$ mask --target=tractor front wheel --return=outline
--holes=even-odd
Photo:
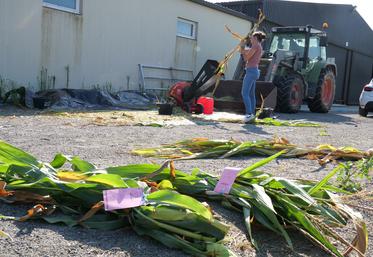
[[[334,72],[330,69],[324,69],[320,74],[319,81],[316,89],[316,93],[314,98],[308,101],[308,106],[310,110],[310,111],[320,113],[327,113],[330,109],[332,105],[334,100],[336,84],[335,83],[335,76]]]
[[[278,92],[277,99],[277,107],[280,112],[287,113],[297,113],[300,109],[301,105],[303,101],[304,91],[304,85],[303,81],[301,77],[295,74],[291,74],[277,83]]]
[[[204,106],[201,104],[197,104],[197,108],[196,109],[195,114],[202,114],[204,111]]]

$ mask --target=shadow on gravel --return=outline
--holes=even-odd
[[[327,113],[313,113],[308,110],[307,106],[303,106],[300,112],[293,114],[277,113],[279,120],[294,120],[303,119],[307,121],[315,122],[336,123],[342,123],[352,125],[356,125],[353,118],[351,118],[351,115],[358,115],[358,110],[357,106],[348,106],[338,105],[336,106],[332,106],[331,110]]]
[[[42,109],[44,110],[36,109],[31,109],[23,107],[19,107],[12,105],[1,105],[0,103],[0,116],[23,116],[46,115],[58,115],[62,113],[96,113],[100,113],[120,111],[134,111],[131,109],[115,108],[111,108],[93,109],[95,108],[77,109],[72,108],[70,109]],[[138,111],[145,111],[143,110],[135,110]]]
[[[283,120],[303,120],[313,122],[334,123],[341,123],[349,125],[356,125],[356,123],[353,118],[345,115],[349,113],[314,113],[313,113],[305,111],[301,111],[301,112],[294,114],[280,114],[278,115],[278,119]]]
[[[177,256],[184,257],[188,256],[181,251],[170,249],[158,242],[148,237],[138,236],[130,227],[112,231],[108,231],[88,229],[81,227],[69,227],[62,224],[50,224],[41,220],[31,220],[26,222],[8,221],[1,221],[1,228],[5,231],[12,237],[13,241],[7,241],[0,239],[1,256],[120,256],[143,257],[153,257],[157,256],[172,257]],[[5,204],[0,201],[0,214],[19,217],[25,215],[26,211],[34,205],[30,204]]]
[[[325,169],[326,167],[327,169],[326,165],[322,165],[324,166],[319,166],[319,167],[311,171],[312,172],[319,172]]]
[[[64,252],[70,256],[124,256],[143,257],[152,257],[160,255],[166,257],[181,256],[179,257],[189,256],[180,251],[171,249],[148,237],[142,237],[137,235],[130,227],[112,231],[107,231],[87,229],[80,227],[69,227],[59,224],[51,224],[38,220],[25,222],[16,222],[14,223],[19,230],[18,234],[12,235],[14,241],[23,240],[30,238],[37,238],[39,244],[47,245],[49,241],[55,247],[60,248],[58,252]],[[27,243],[34,246],[35,242],[31,241]],[[57,253],[50,252],[50,256],[55,256]],[[45,239],[45,243],[41,242]]]
[[[10,116],[32,116],[40,113],[40,110],[23,108],[11,105],[8,105],[0,104],[0,116],[5,116],[3,117]]]
[[[273,135],[269,133],[265,131],[264,131],[262,126],[258,126],[251,124],[246,124],[242,126],[243,130],[242,133],[250,133],[248,134],[252,133],[262,135]]]
[[[228,131],[230,131],[230,129],[225,127],[224,124],[225,123],[220,122],[210,121],[206,121],[198,120],[191,118],[185,117],[189,120],[199,126],[211,126],[218,129]]]
[[[15,250],[21,254],[30,254],[29,250],[33,248],[33,253],[42,256],[55,256],[59,255],[64,256],[117,256],[150,257],[158,256],[167,257],[172,257],[176,256],[180,257],[189,256],[181,251],[170,249],[156,241],[147,237],[141,237],[129,228],[125,228],[113,231],[107,231],[87,229],[80,227],[70,227],[60,224],[49,224],[40,220],[33,220],[24,222],[11,222],[7,227],[7,231],[12,237],[14,241],[10,244],[0,244],[4,253],[8,250],[5,248],[10,246],[9,253]],[[296,231],[288,231],[294,246],[294,252],[287,246],[285,240],[280,236],[271,231],[259,226],[253,227],[253,234],[258,243],[260,249],[254,253],[249,241],[245,239],[246,231],[242,214],[221,207],[219,203],[215,202],[208,202],[216,214],[218,214],[220,220],[234,225],[237,229],[231,228],[228,238],[227,246],[238,255],[243,256],[256,256],[260,257],[273,256],[287,256],[291,257],[310,256],[330,256],[315,246],[301,234]],[[6,214],[19,216],[24,214],[28,205],[4,205],[0,208],[2,213]],[[241,238],[236,234],[241,234]],[[13,234],[10,229],[14,230]]]

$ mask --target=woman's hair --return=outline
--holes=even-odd
[[[253,36],[256,37],[259,42],[263,42],[261,41],[263,40],[266,38],[266,34],[264,32],[260,31],[257,31],[253,33]]]

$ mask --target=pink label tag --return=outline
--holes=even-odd
[[[143,205],[145,203],[143,189],[141,188],[126,188],[122,189],[103,190],[104,206],[106,211],[110,211],[119,209],[123,209],[135,207]]]
[[[237,175],[241,170],[242,169],[237,168],[225,167],[220,179],[215,187],[214,191],[221,194],[229,194],[231,188],[235,180]]]

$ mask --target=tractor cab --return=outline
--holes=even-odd
[[[326,61],[326,53],[327,37],[325,32],[315,29],[310,26],[302,26],[300,27],[276,27],[272,29],[272,35],[269,47],[265,53],[264,57],[270,57],[274,55],[277,51],[284,51],[289,53],[290,59],[296,58],[297,64],[296,70],[305,69],[309,63],[322,60]]]

